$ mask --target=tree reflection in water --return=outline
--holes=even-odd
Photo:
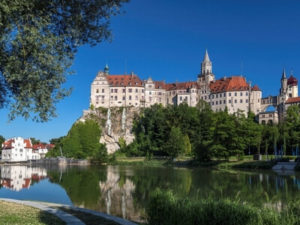
[[[50,182],[58,184],[64,188],[74,205],[91,209],[122,217],[130,220],[139,221],[145,221],[145,212],[151,193],[157,188],[165,190],[170,189],[178,196],[182,198],[189,198],[194,200],[211,198],[214,199],[227,198],[244,202],[248,202],[259,207],[267,206],[281,210],[288,202],[300,200],[299,189],[300,191],[300,174],[283,176],[270,172],[252,172],[238,171],[228,172],[206,169],[192,169],[157,167],[129,166],[96,166],[94,167],[82,167],[50,168],[47,170],[39,168],[42,174],[49,177]],[[8,174],[11,174],[11,183],[15,182],[15,174],[21,174],[22,179],[26,177],[31,177],[31,184],[35,173],[29,171],[38,171],[38,168],[32,168],[22,169],[18,172],[7,172],[15,170],[16,166],[7,168],[1,167],[1,181],[2,185],[7,183]]]

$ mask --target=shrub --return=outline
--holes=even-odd
[[[220,224],[225,225],[276,225],[282,224],[281,221],[280,214],[270,210],[264,209],[260,209],[244,204],[227,200],[219,200],[215,201],[211,200],[204,200],[196,202],[186,199],[178,199],[170,192],[162,192],[157,189],[152,196],[147,211],[149,225],[216,225]]]

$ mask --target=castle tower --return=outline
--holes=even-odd
[[[292,71],[290,75],[290,76],[287,80],[287,91],[289,99],[291,97],[298,97],[298,80],[294,77]]]
[[[202,87],[203,85],[206,86],[210,84],[210,82],[211,82],[215,80],[214,74],[212,72],[212,62],[210,60],[207,50],[205,52],[204,58],[201,64],[201,71],[199,75],[198,76],[198,82]]]
[[[212,73],[212,62],[210,60],[207,50],[206,50],[205,54],[204,59],[201,64],[201,75],[213,74]]]
[[[109,68],[107,64],[106,63],[104,70],[104,72],[107,76],[109,73]]]
[[[285,95],[287,92],[287,79],[285,69],[283,69],[282,77],[281,78],[281,82],[280,95]]]

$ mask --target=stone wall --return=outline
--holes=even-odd
[[[140,113],[140,109],[136,107],[113,107],[109,109],[105,108],[99,108],[92,110],[85,110],[82,117],[81,116],[80,121],[84,121],[87,119],[92,119],[96,120],[99,124],[101,128],[102,132],[100,140],[100,143],[105,144],[109,155],[115,152],[120,148],[119,143],[120,138],[123,138],[127,144],[132,143],[135,137],[132,131],[134,118]]]

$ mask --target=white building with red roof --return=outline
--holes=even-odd
[[[21,137],[15,137],[5,141],[2,145],[2,151],[1,155],[2,157],[2,161],[9,162],[21,162],[31,160],[33,159],[34,155],[32,151],[32,144],[30,139],[24,139]]]
[[[91,86],[91,90],[90,105],[96,108],[101,107],[107,108],[114,107],[149,107],[154,104],[171,105],[178,105],[182,103],[186,103],[190,106],[196,106],[200,99],[209,103],[214,111],[219,111],[227,109],[229,113],[235,113],[239,111],[243,112],[247,114],[249,110],[257,114],[261,111],[261,104],[262,92],[256,85],[252,87],[243,76],[237,76],[225,77],[215,81],[215,76],[212,71],[212,63],[206,50],[204,58],[201,64],[201,71],[196,81],[168,83],[161,81],[154,81],[150,78],[146,80],[141,80],[136,74],[114,75],[109,74],[109,69],[107,65],[104,70],[98,73]]]

